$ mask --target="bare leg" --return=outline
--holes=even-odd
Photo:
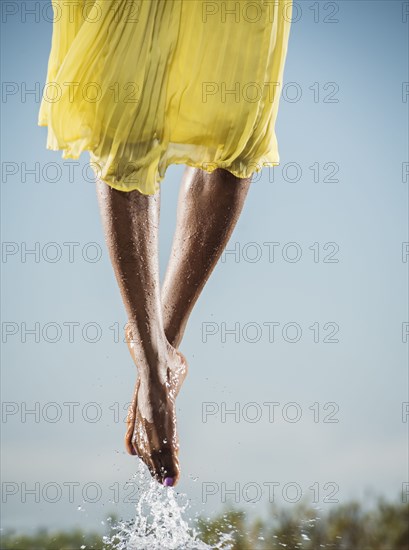
[[[159,195],[149,196],[143,195],[137,191],[125,192],[115,190],[99,180],[96,187],[110,256],[132,331],[132,341],[130,350],[138,369],[139,378],[138,405],[135,415],[135,430],[133,443],[137,453],[144,461],[158,480],[163,482],[167,477],[174,480],[168,484],[175,484],[179,476],[178,446],[172,372],[183,369],[184,357],[169,344],[165,335],[163,321],[160,291],[158,259]]]
[[[235,227],[241,213],[252,179],[239,179],[226,170],[218,169],[210,174],[204,171],[188,167],[184,175],[180,191],[177,218],[177,224],[168,266],[162,290],[162,298],[165,334],[168,340],[175,349],[179,347],[190,314],[211,273],[215,267]]]
[[[177,224],[170,258],[162,291],[162,301],[164,316],[164,327],[166,338],[175,349],[179,346],[190,314],[205,284],[214,268],[232,233],[239,217],[250,186],[251,178],[240,180],[227,171],[220,169],[210,174],[201,170],[188,167],[185,172],[180,191],[177,218]],[[137,428],[138,392],[137,380],[133,401],[128,414],[128,425],[125,441],[128,452],[132,453],[132,439]],[[186,360],[175,373],[171,383],[176,398],[187,372]],[[133,339],[130,334],[127,339]]]
[[[153,365],[153,373],[157,371],[156,363],[162,354],[149,351],[151,334],[159,334],[160,349],[170,348],[173,355],[182,338],[190,313],[228,241],[240,215],[250,184],[251,179],[239,179],[221,168],[210,174],[198,169],[186,168],[180,192],[176,230],[162,294],[164,319],[161,319],[161,305],[157,295],[158,287],[157,243],[160,205],[159,196],[147,197],[136,192],[130,193],[118,192],[99,182],[100,204],[112,261],[132,328],[128,328],[128,340],[136,341],[130,345],[131,353],[142,375]],[[158,472],[158,463],[176,483],[179,471],[175,453],[162,450],[158,453],[154,446],[146,445],[157,427],[163,433],[160,425],[156,426],[155,421],[148,426],[140,411],[151,411],[158,404],[157,393],[154,388],[151,403],[140,403],[148,386],[155,388],[149,376],[143,392],[139,390],[140,378],[136,382],[133,404],[130,408],[128,419],[128,429],[125,439],[128,452],[141,456],[153,472]],[[170,361],[168,366],[170,395],[174,401],[186,375],[187,365],[184,355],[180,354],[179,361]],[[148,316],[154,327],[152,331],[144,331],[137,328],[145,326]],[[147,294],[145,303],[138,300],[138,292]],[[176,431],[169,430],[176,442]],[[144,358],[150,355],[152,359],[151,363]],[[156,436],[156,448],[161,443]],[[163,331],[166,341],[163,348]],[[173,410],[167,415],[172,418]],[[171,457],[174,465],[170,467]]]

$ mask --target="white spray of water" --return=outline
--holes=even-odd
[[[117,550],[230,550],[232,546],[232,534],[221,534],[218,542],[215,546],[210,546],[199,539],[197,531],[188,525],[187,521],[184,517],[189,507],[187,496],[176,492],[174,488],[161,486],[147,473],[147,469],[141,466],[135,475],[133,481],[137,487],[135,499],[135,519],[130,521],[121,521],[112,528],[115,532],[111,537],[104,537],[104,542],[109,544]]]
[[[122,521],[111,527],[113,535],[104,537],[104,541],[111,548],[117,550],[231,550],[235,539],[234,529],[228,533],[219,533],[217,543],[211,546],[200,540],[198,531],[189,524],[186,518],[189,507],[189,502],[187,496],[177,492],[174,488],[161,486],[157,481],[153,480],[145,466],[139,463],[137,472],[133,477],[132,482],[137,489],[132,496],[135,503],[135,519],[128,521]],[[301,520],[299,527],[302,540],[294,544],[296,548],[311,548],[310,534],[320,517],[311,518]],[[281,542],[278,536],[273,535],[275,547],[287,548],[288,544]],[[265,541],[264,537],[260,536],[257,541]],[[328,548],[328,545],[320,545],[320,548]],[[233,529],[232,525],[226,526]],[[194,521],[190,518],[190,524]]]

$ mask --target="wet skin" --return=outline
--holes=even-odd
[[[147,466],[152,474],[159,482],[164,483],[165,479],[172,479],[171,485],[175,485],[180,478],[180,470],[178,458],[179,443],[176,428],[175,400],[187,374],[188,368],[186,359],[181,352],[174,350],[173,355],[174,360],[171,366],[167,369],[166,376],[167,383],[162,384],[152,379],[150,384],[145,382],[138,376],[135,386],[133,399],[127,415],[127,429],[125,437],[125,445],[128,453],[139,456]],[[126,338],[130,354],[134,359],[134,352],[132,332],[128,324],[126,331]],[[153,414],[153,422],[148,422],[141,413],[140,409],[144,410],[151,406]]]
[[[210,174],[202,170],[188,167],[184,174],[179,194],[176,228],[164,282],[160,289],[158,258],[158,236],[160,212],[160,193],[148,196],[135,191],[125,192],[114,190],[101,181],[97,181],[97,192],[107,245],[115,274],[129,320],[126,332],[129,350],[138,372],[133,401],[129,411],[125,443],[127,451],[140,457],[148,467],[153,477],[166,485],[176,485],[180,476],[178,456],[179,446],[176,422],[175,401],[186,375],[188,367],[185,357],[177,350],[182,340],[189,316],[207,281],[229,240],[242,210],[252,179],[239,179],[224,169],[218,169]]]

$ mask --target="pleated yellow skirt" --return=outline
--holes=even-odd
[[[54,15],[52,41],[46,82],[40,107],[38,125],[48,126],[47,149],[63,151],[63,158],[77,159],[83,151],[89,150],[91,163],[97,177],[118,190],[129,191],[136,189],[145,194],[156,194],[170,164],[187,164],[210,172],[217,168],[224,168],[240,178],[250,177],[252,173],[280,162],[275,128],[292,15],[292,0],[52,0]]]

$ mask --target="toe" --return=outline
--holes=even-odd
[[[131,455],[136,455],[137,453],[134,445],[132,441],[133,428],[132,426],[128,426],[126,434],[124,439],[126,451]]]
[[[135,452],[132,440],[133,436],[134,428],[134,424],[135,414],[133,409],[133,405],[132,404],[129,408],[128,412],[127,421],[127,427],[124,440],[125,442],[125,447],[128,453],[133,455]]]
[[[155,478],[162,484],[175,486],[179,479],[179,462],[175,453],[172,449],[167,447],[152,453],[151,457],[155,468]]]
[[[135,405],[133,402],[129,407],[127,416],[126,420],[127,426],[124,440],[126,449],[129,454],[135,454],[132,440],[133,436],[135,419]]]
[[[137,396],[139,384],[139,379],[137,379],[135,386],[133,399],[131,404],[128,409],[127,420],[126,418],[127,428],[125,438],[125,447],[128,453],[132,455],[137,455],[138,453],[137,447],[133,439],[134,432],[135,428],[135,424],[137,403]]]

